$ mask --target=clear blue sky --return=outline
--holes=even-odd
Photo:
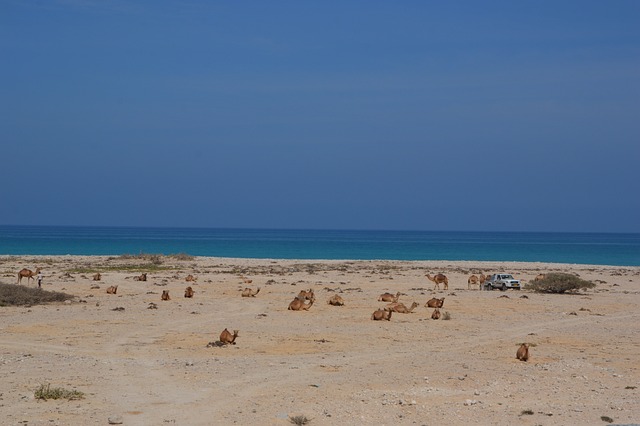
[[[245,1],[3,0],[0,6],[0,224],[369,229],[640,232],[640,1],[470,1],[448,2],[406,1]]]

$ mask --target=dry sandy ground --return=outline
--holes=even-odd
[[[124,425],[287,425],[291,416],[304,415],[313,425],[354,424],[417,424],[601,425],[605,415],[616,424],[640,423],[640,268],[528,263],[244,260],[212,258],[180,260],[163,258],[162,270],[150,271],[147,283],[132,280],[137,273],[120,267],[145,263],[140,259],[65,256],[53,257],[0,257],[0,282],[15,283],[18,269],[41,267],[45,275],[44,289],[63,291],[77,296],[71,303],[43,306],[0,308],[0,411],[3,425],[107,425],[109,417],[121,417]],[[469,272],[508,272],[528,282],[541,272],[570,271],[597,283],[597,288],[577,295],[550,295],[510,290],[506,292],[467,290]],[[390,321],[371,321],[371,312],[385,304],[377,301],[379,293],[402,291],[401,302],[421,304],[412,314],[395,314]],[[46,384],[85,392],[84,400],[35,400],[34,389]],[[288,304],[300,290],[314,288],[317,300],[308,312],[287,311]],[[423,306],[432,296],[446,297],[443,311],[450,313],[450,320],[430,320],[431,311]],[[208,347],[224,328],[240,330],[236,346]],[[450,278],[449,290],[435,290],[424,275],[443,271]],[[256,298],[241,298],[240,291],[246,286],[240,275],[253,279],[252,287],[262,289]],[[525,364],[514,356],[520,342],[530,342],[531,359]],[[183,298],[186,274],[196,275],[194,299]],[[346,307],[329,306],[326,299],[338,292],[346,301]],[[161,290],[170,290],[171,301],[160,301]],[[92,271],[103,271],[100,283],[91,280]],[[109,285],[119,285],[117,295],[106,294]]]

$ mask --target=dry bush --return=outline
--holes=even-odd
[[[55,388],[51,388],[49,383],[46,385],[42,385],[35,391],[34,396],[37,399],[45,400],[52,399],[56,400],[59,399],[75,400],[84,398],[84,393],[76,390],[69,390],[59,387]]]
[[[548,273],[543,279],[537,280],[529,284],[528,289],[531,289],[536,292],[562,294],[566,292],[574,292],[583,289],[589,289],[593,288],[597,285],[592,282],[584,280],[574,275],[565,273]]]
[[[43,290],[39,288],[33,288],[22,285],[13,285],[0,283],[0,306],[30,306],[58,302],[62,302],[73,298],[74,296],[64,293]]]

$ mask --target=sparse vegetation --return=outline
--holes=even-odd
[[[545,275],[545,277],[529,284],[528,288],[529,288],[536,292],[562,294],[566,292],[575,292],[579,290],[595,288],[596,284],[592,282],[582,279],[574,275],[565,273],[550,273]]]
[[[607,416],[601,416],[601,420],[608,423],[612,423],[614,420],[611,418]]]
[[[182,261],[190,261],[195,259],[196,258],[192,255],[191,255],[184,253],[177,253],[175,254],[169,254],[167,257],[177,260]]]
[[[75,400],[84,398],[84,393],[76,390],[69,390],[59,387],[51,388],[50,383],[46,385],[42,385],[35,391],[34,395],[36,399],[46,400],[51,399],[57,400],[60,399]]]
[[[147,263],[143,264],[123,265],[117,265],[93,267],[81,267],[68,269],[64,272],[80,274],[90,274],[98,272],[102,273],[111,271],[134,272],[155,272],[160,271],[175,270],[176,268],[169,266],[163,266],[151,263]]]
[[[73,298],[74,296],[65,293],[48,291],[37,288],[28,287],[23,285],[8,284],[0,283],[0,307],[5,306],[30,306],[58,302],[62,302]]]
[[[312,420],[303,415],[299,415],[297,416],[291,416],[289,417],[289,421],[293,424],[300,426],[301,425],[306,425]]]
[[[521,411],[521,415],[534,415],[534,412],[532,410],[528,409]]]

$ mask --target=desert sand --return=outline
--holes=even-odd
[[[306,416],[312,425],[396,424],[419,425],[600,425],[604,415],[617,424],[640,424],[640,268],[600,266],[500,262],[255,260],[199,257],[183,260],[163,257],[153,270],[143,271],[146,259],[92,256],[7,256],[0,258],[0,282],[16,284],[19,269],[42,267],[45,288],[75,295],[73,301],[45,306],[0,307],[0,413],[6,425],[107,425],[110,418],[126,425],[288,425],[292,416]],[[566,271],[597,283],[596,289],[565,295],[531,293],[526,286],[539,272]],[[525,283],[523,290],[487,291],[466,288],[469,274],[508,272]],[[411,314],[394,313],[390,321],[371,321],[372,312],[386,303],[377,301],[380,293],[401,291],[400,302],[420,304]],[[42,384],[84,392],[81,400],[37,400],[33,392]],[[288,305],[302,289],[314,289],[316,301],[308,311],[287,311]],[[450,319],[433,320],[425,302],[433,297],[446,297],[442,310]],[[240,331],[235,345],[221,347],[214,344],[224,328]],[[436,289],[426,274],[443,273],[449,277],[449,290]],[[531,344],[528,363],[515,359],[520,342]],[[329,306],[326,301],[335,293],[344,297],[345,306]],[[262,288],[257,297],[240,297],[244,287]],[[188,284],[194,291],[194,298],[182,297]],[[147,282],[133,280],[141,272],[148,272]],[[161,301],[162,290],[168,290],[172,300]],[[117,284],[117,295],[106,293],[106,288]],[[102,272],[102,281],[92,281],[93,272]],[[197,281],[184,282],[188,273]]]

